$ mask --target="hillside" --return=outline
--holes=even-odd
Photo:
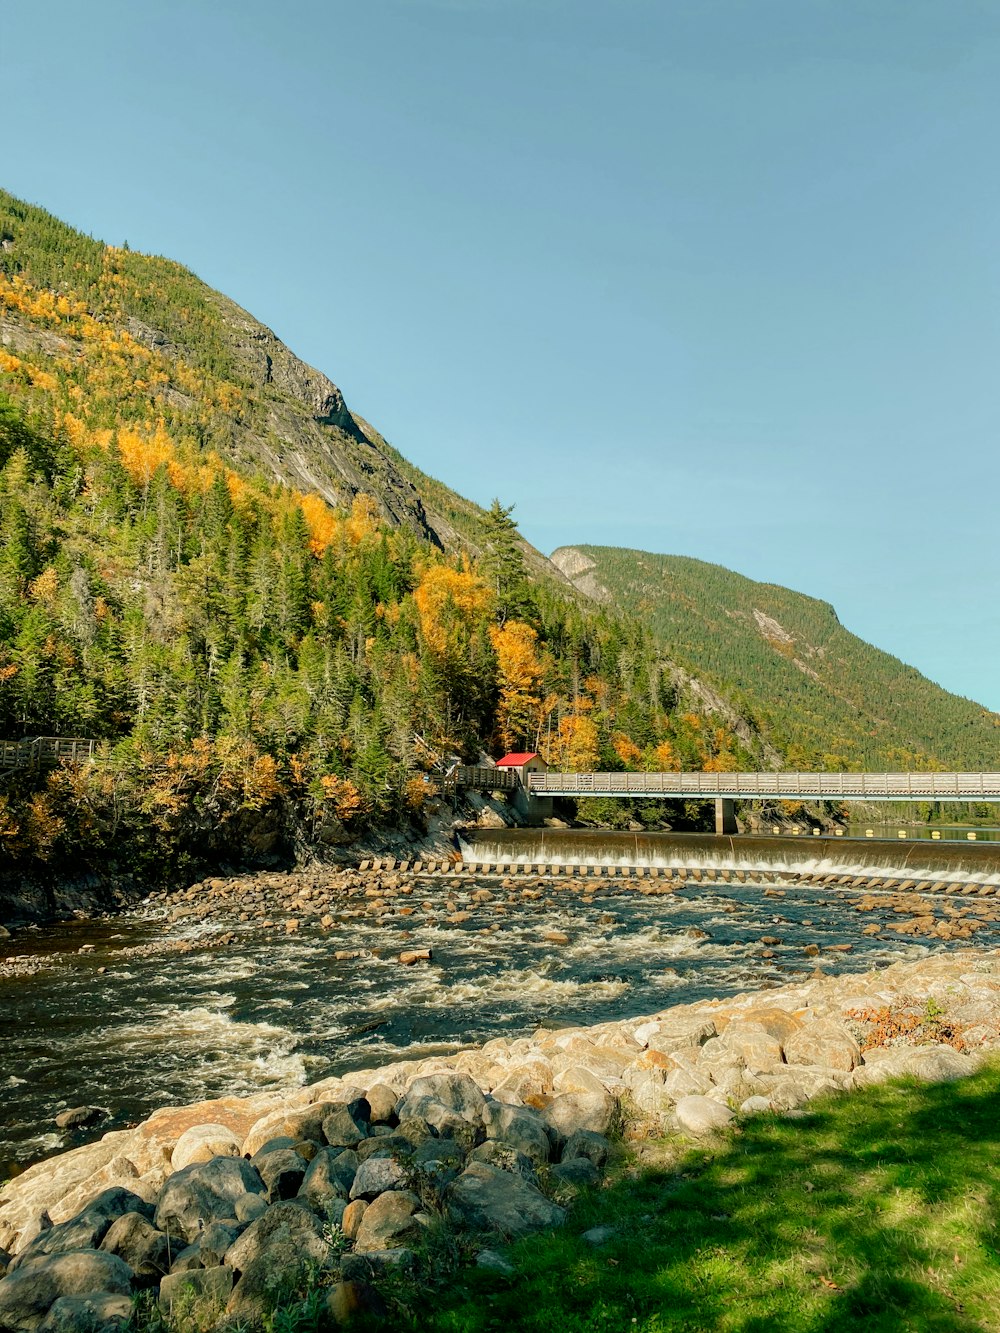
[[[693,559],[616,548],[587,546],[561,548],[550,559],[588,595],[641,618],[674,661],[720,692],[797,768],[893,770],[927,768],[994,771],[1000,768],[1000,717],[972,701],[950,694],[905,664],[845,630],[831,605],[778,586],[758,583],[723,568]]]
[[[590,602],[523,541],[505,508],[483,511],[414,468],[348,407],[332,380],[300,362],[269,330],[180,265],[86,238],[43,211],[0,193],[0,739],[41,734],[89,736],[102,741],[102,762],[93,769],[16,777],[0,790],[0,842],[9,865],[131,866],[156,875],[188,862],[309,853],[373,827],[423,822],[435,788],[418,775],[429,758],[531,746],[565,768],[734,766],[776,759],[729,703],[681,676],[637,621]]]

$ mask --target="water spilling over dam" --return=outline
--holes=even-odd
[[[471,865],[528,866],[534,865],[672,869],[686,867],[756,871],[764,874],[775,871],[879,873],[901,879],[937,879],[1000,883],[1000,843],[934,842],[918,839],[854,839],[841,837],[725,835],[540,828],[529,829],[469,830],[459,836],[463,859]]]

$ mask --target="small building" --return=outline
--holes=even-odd
[[[527,775],[533,773],[546,773],[548,765],[538,753],[530,753],[510,753],[497,761],[496,767],[502,770],[516,773],[522,785],[527,786]]]

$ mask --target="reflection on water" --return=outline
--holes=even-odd
[[[908,839],[949,842],[1000,842],[1000,829],[973,825],[910,825],[903,822],[883,823],[853,824],[846,826],[845,835],[852,838],[899,839],[901,831]]]
[[[767,896],[766,885],[704,883],[646,896],[637,880],[593,880],[564,887],[538,880],[539,898],[521,898],[529,877],[518,877],[507,891],[498,880],[469,877],[457,888],[435,880],[421,883],[412,896],[413,914],[377,917],[359,912],[357,898],[344,903],[332,929],[304,928],[296,934],[226,921],[238,940],[226,949],[198,948],[187,954],[135,955],[133,946],[184,937],[196,943],[209,927],[147,920],[65,926],[24,933],[8,945],[8,953],[53,952],[58,962],[30,977],[0,981],[5,1033],[0,1066],[0,1166],[33,1160],[68,1143],[54,1131],[53,1117],[66,1106],[95,1105],[110,1112],[94,1134],[148,1115],[156,1106],[296,1084],[401,1056],[453,1050],[497,1036],[525,1035],[541,1024],[591,1023],[656,1011],[669,1005],[756,987],[772,987],[812,973],[818,961],[804,955],[804,945],[852,944],[852,954],[826,953],[818,960],[829,973],[922,956],[929,946],[892,933],[891,914],[879,939],[860,933],[874,918],[829,890],[782,884],[780,897]],[[401,949],[432,949],[432,963],[405,968],[396,959]],[[996,924],[977,935],[978,944],[996,943]],[[478,903],[471,895],[484,886],[492,900]],[[457,901],[467,919],[451,922]],[[762,934],[781,941],[765,948]],[[544,938],[558,930],[565,943]],[[337,950],[358,955],[337,960]]]

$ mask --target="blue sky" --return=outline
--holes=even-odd
[[[239,301],[342,387],[348,402],[419,466],[475,500],[513,502],[524,534],[543,550],[586,541],[692,555],[832,601],[846,626],[952,689],[1000,710],[1000,613],[996,593],[996,510],[1000,489],[1000,173],[1000,7],[992,0],[338,0],[176,0],[161,6],[127,0],[40,0],[6,8],[0,26],[0,182],[102,239],[173,256]]]

